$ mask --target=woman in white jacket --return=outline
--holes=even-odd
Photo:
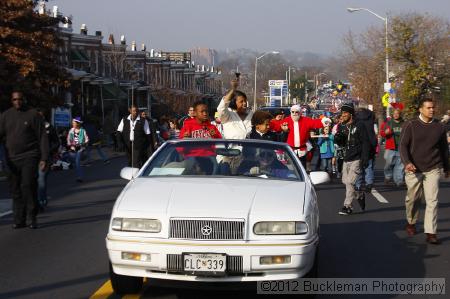
[[[237,90],[238,84],[238,80],[233,80],[231,83],[231,89],[222,99],[217,108],[219,116],[223,125],[223,139],[245,139],[250,133],[252,128],[251,123],[253,112],[248,107],[246,94]]]

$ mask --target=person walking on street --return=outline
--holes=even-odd
[[[388,120],[381,125],[380,135],[386,139],[385,145],[385,149],[384,158],[386,162],[384,168],[384,180],[385,184],[389,184],[394,183],[399,187],[403,185],[404,181],[404,166],[401,160],[399,150],[401,133],[404,122],[401,115],[401,112],[398,108],[393,111],[392,119]]]
[[[50,123],[46,121],[44,112],[42,109],[38,109],[38,113],[43,118],[45,129],[47,136],[49,144],[49,155],[45,169],[38,169],[38,200],[40,209],[42,210],[46,207],[48,203],[47,188],[47,182],[48,174],[50,170],[50,165],[52,165],[55,155],[57,155],[60,145],[60,141],[56,131],[54,127]]]
[[[409,236],[416,234],[416,225],[419,215],[419,207],[422,196],[424,196],[426,204],[424,222],[424,228],[426,236],[426,241],[431,244],[441,244],[437,236],[438,196],[440,175],[441,176],[442,168],[447,179],[449,176],[449,155],[445,127],[437,120],[433,119],[435,106],[432,99],[423,99],[419,105],[419,117],[410,121],[405,124],[401,134],[400,143],[400,154],[402,161],[405,166],[405,180],[407,187],[407,193],[405,202],[406,210],[406,221],[407,219],[406,231]]]
[[[76,182],[83,182],[83,171],[81,165],[81,161],[83,157],[84,152],[89,142],[89,137],[85,129],[81,127],[82,122],[80,117],[75,117],[72,122],[72,127],[69,131],[67,135],[67,144],[69,151],[69,156],[71,163],[75,165],[76,175],[77,175]]]
[[[88,145],[86,149],[86,164],[88,165],[92,164],[93,161],[91,156],[91,152],[93,148],[95,148],[97,152],[98,155],[105,165],[110,163],[110,161],[107,156],[104,152],[102,148],[102,144],[101,135],[95,123],[90,120],[87,120],[83,125],[84,129],[85,129],[87,134],[89,137],[89,141]]]
[[[38,206],[37,192],[38,188],[37,180],[38,176],[38,169],[43,170],[47,167],[47,162],[49,154],[48,139],[43,120],[36,110],[28,108],[24,103],[22,91],[14,91],[11,95],[12,107],[3,113],[0,120],[0,141],[5,137],[6,153],[6,157],[10,172],[10,185],[13,202],[14,229],[26,227],[27,221],[27,217],[30,222],[29,227],[33,229],[38,228],[37,220]]]
[[[356,187],[358,191],[365,191],[370,193],[372,189],[374,181],[374,171],[376,151],[378,143],[377,134],[375,130],[375,117],[374,113],[370,110],[366,108],[361,108],[355,113],[356,122],[361,123],[365,127],[370,146],[369,151],[369,158],[367,166],[363,169],[356,182]],[[360,196],[365,196],[364,192],[360,192]]]
[[[128,166],[138,168],[142,167],[145,161],[146,150],[146,146],[151,143],[150,137],[151,133],[148,121],[146,119],[142,119],[138,114],[138,110],[137,106],[133,105],[129,108],[130,116],[122,118],[117,130],[119,132],[126,150],[128,159]]]
[[[329,125],[324,127],[322,132],[321,133],[322,137],[319,137],[317,144],[321,147],[320,148],[321,168],[320,166],[321,171],[325,171],[329,173],[330,177],[332,177],[332,160],[334,156],[334,136],[330,131],[330,126]]]
[[[341,109],[343,125],[339,127],[335,135],[335,142],[344,149],[344,154],[342,174],[342,181],[346,187],[346,195],[343,208],[339,212],[340,215],[351,215],[353,211],[352,202],[357,199],[362,211],[365,211],[365,199],[356,189],[355,185],[360,174],[363,168],[367,167],[369,159],[369,154],[370,146],[365,127],[354,119],[354,108],[352,103],[347,103],[342,105]]]

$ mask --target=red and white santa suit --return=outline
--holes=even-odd
[[[301,115],[301,108],[297,105],[293,105],[291,108],[291,116],[286,117],[283,123],[287,123],[289,131],[288,135],[287,142],[300,157],[305,155],[307,151],[307,146],[306,144],[310,136],[310,131],[316,129],[323,128],[325,124],[331,122],[331,120],[327,118],[318,119],[314,119],[302,116]],[[295,111],[299,112],[296,114],[292,113]]]

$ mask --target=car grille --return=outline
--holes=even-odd
[[[190,220],[170,219],[170,231],[169,238],[188,239],[217,240],[244,240],[244,221],[213,220]],[[205,233],[205,228],[210,228],[210,234]]]
[[[242,256],[230,256],[226,255],[226,264],[227,270],[225,271],[229,274],[243,274],[243,260]],[[167,254],[167,271],[174,273],[179,273],[184,271],[183,260],[183,256],[180,254]]]

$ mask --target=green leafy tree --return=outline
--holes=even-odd
[[[58,47],[61,42],[58,37],[58,25],[62,18],[54,18],[46,14],[39,15],[36,9],[37,1],[21,0],[1,0],[0,5],[0,110],[10,106],[9,97],[12,89],[22,89],[31,105],[37,105],[49,107],[57,103],[56,90],[61,89],[67,77],[66,73],[58,64]]]

